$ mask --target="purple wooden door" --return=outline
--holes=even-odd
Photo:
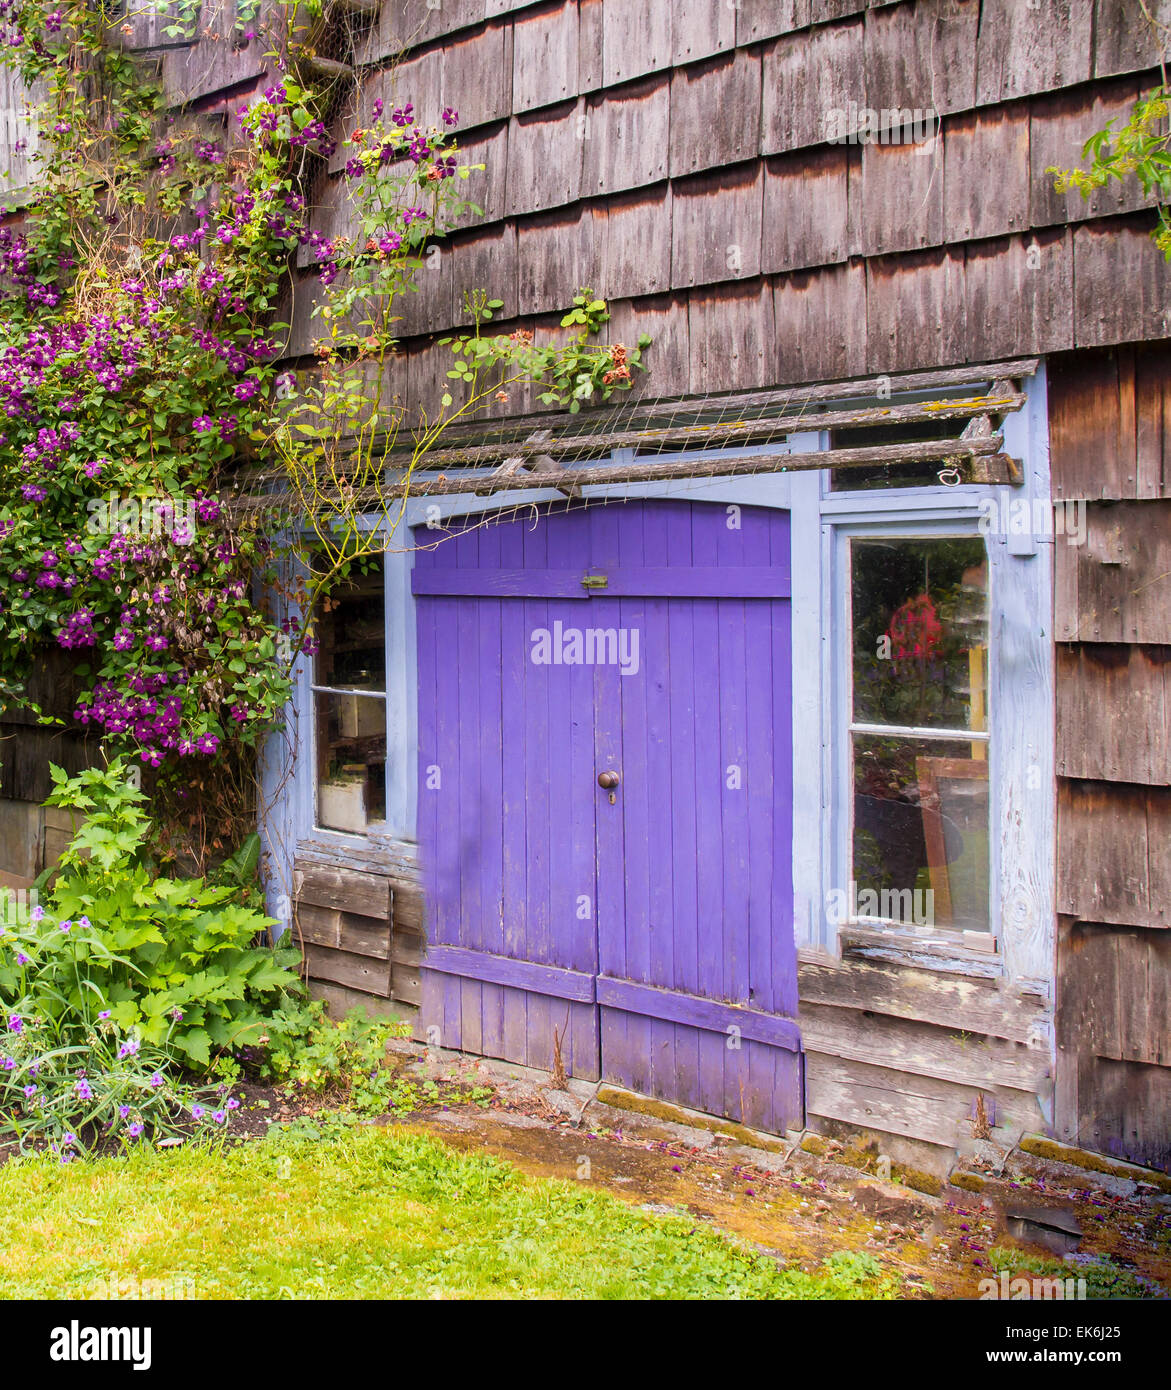
[[[647,1093],[775,1131],[802,1121],[802,1098],[791,880],[792,803],[788,513],[671,501],[555,509],[541,518],[469,524],[417,559],[420,692],[420,837],[430,908],[423,1022],[440,1027],[443,1044],[549,1068],[556,1043],[570,1075],[605,1078]],[[617,774],[614,788],[598,786],[601,773]]]

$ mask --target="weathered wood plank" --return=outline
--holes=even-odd
[[[578,53],[579,57],[578,78],[578,89],[580,93],[590,93],[602,87],[604,79],[603,66],[603,16],[604,0],[578,0],[579,22]]]
[[[938,245],[943,241],[944,160],[942,140],[933,139],[917,144],[866,144],[861,148],[861,158],[850,166],[850,188],[851,252],[874,256]]]
[[[891,109],[933,111],[942,114],[968,109],[974,104],[976,88],[976,47],[981,8],[979,0],[920,0],[916,3],[869,9],[866,15],[866,97],[852,92],[855,102],[878,110]]]
[[[1082,149],[1086,140],[1113,120],[1117,125],[1125,122],[1139,89],[1132,80],[1036,96],[1029,104],[1029,220],[1034,227],[1080,221],[1134,210],[1150,205],[1136,179],[1114,180],[1087,198],[1075,189],[1063,194],[1056,192],[1050,168],[1084,167]],[[1011,178],[1013,170],[1002,169],[1002,173]],[[988,204],[996,206],[999,199],[989,199]]]
[[[964,303],[964,267],[961,247],[869,260],[866,264],[867,368],[875,373],[964,361],[967,354],[964,315],[955,313],[955,307]]]
[[[267,43],[259,36],[237,48],[233,41],[237,0],[225,0],[215,18],[213,30],[208,34],[208,25],[202,25],[200,41],[190,47],[169,49],[162,54],[161,73],[163,85],[170,102],[178,106],[198,101],[202,103],[208,98],[261,76],[268,70]]]
[[[486,8],[486,0],[443,0],[439,5],[433,0],[396,0],[396,3],[383,3],[380,8],[379,21],[357,45],[356,56],[361,64],[370,64],[397,57],[406,50],[429,43],[438,38],[482,22],[487,14],[496,13],[493,8]]]
[[[582,192],[586,197],[649,185],[667,177],[669,165],[670,77],[659,75],[587,101],[578,130],[583,149]]]
[[[798,1013],[803,1046],[808,1051],[860,1062],[872,1062],[877,1056],[892,1067],[913,1077],[925,1076],[984,1089],[999,1085],[1027,1091],[1042,1089],[1051,1073],[1048,1049],[1038,1040],[1032,1045],[874,1013],[803,1002]]]
[[[673,23],[672,61],[677,67],[696,62],[736,46],[737,6],[717,1],[708,5],[692,6]]]
[[[867,369],[866,273],[862,261],[815,271],[800,271],[779,277],[774,286],[774,314],[777,336],[777,381],[784,384],[861,376]]]
[[[369,956],[355,954],[310,944],[305,949],[306,968],[309,978],[330,981],[370,994],[386,997],[391,995],[391,964],[389,960],[378,960]]]
[[[460,165],[473,168],[463,187],[466,195],[482,212],[468,212],[456,225],[471,226],[496,222],[505,216],[509,126],[505,123],[495,127],[482,128],[468,137],[461,135],[458,141],[457,152]],[[475,169],[476,165],[483,165],[484,169]]]
[[[822,143],[832,129],[830,112],[847,110],[851,102],[861,106],[866,103],[867,71],[863,45],[864,27],[861,19],[781,37],[763,51],[762,154],[773,154]]]
[[[518,261],[516,228],[511,222],[483,229],[472,234],[457,236],[447,243],[439,243],[442,255],[451,259],[450,280],[452,295],[449,321],[441,328],[470,325],[474,318],[465,303],[464,292],[485,289],[490,297],[503,300],[503,307],[495,316],[502,320],[513,317],[517,312]]]
[[[1083,1054],[1077,1061],[1077,1142],[1082,1146],[1128,1161],[1167,1170],[1171,1168],[1171,1068],[1138,1064]]]
[[[1030,225],[1030,191],[1029,174],[1030,128],[1028,113],[1020,106],[963,114],[948,121],[945,136],[943,237],[948,242],[1003,235],[1020,231]],[[995,187],[988,187],[991,174]]]
[[[410,884],[400,881],[394,881],[392,889],[393,895],[393,919],[395,928],[422,933],[424,924],[423,895],[417,884]]]
[[[1142,214],[1074,228],[1075,342],[1080,347],[1141,340],[1154,340],[1171,336],[1171,270],[1150,237],[1155,214]]]
[[[578,9],[575,3],[565,3],[554,9],[546,7],[517,16],[513,28],[512,108],[517,113],[557,103],[576,96],[579,92]]]
[[[611,1],[603,7],[603,60],[604,84],[609,87],[670,66],[674,51],[672,32],[672,6],[660,4],[660,0],[623,0],[618,5]]]
[[[1060,350],[1073,339],[1073,258],[1070,234],[1061,228],[1025,236],[982,241],[966,247],[964,274],[968,352],[976,358]]]
[[[607,325],[609,341],[632,344],[643,331],[654,339],[653,359],[648,353],[648,373],[641,376],[631,392],[632,396],[644,394],[651,398],[687,393],[690,374],[689,328],[686,296],[664,294],[645,299],[621,301],[611,306],[611,319]]]
[[[1153,68],[1169,57],[1168,28],[1171,24],[1171,4],[1166,0],[1147,0],[1144,7],[1155,22],[1154,26],[1145,22],[1142,11],[1128,0],[1095,0],[1094,39],[1094,75],[1099,78],[1115,74],[1134,72]]]
[[[611,195],[606,201],[605,268],[596,287],[614,301],[667,291],[671,281],[671,230],[673,218],[673,192],[668,183],[650,191]]]
[[[1075,647],[1057,646],[1057,774],[1061,776],[1081,779],[1171,786],[1171,648],[1123,644],[1083,644]]]
[[[831,1005],[847,1011],[860,1010],[939,1026],[963,1033],[1001,1038],[1028,1045],[1048,1035],[1047,1010],[1037,998],[996,987],[992,982],[891,965],[852,961],[831,965],[801,957],[798,972],[799,993],[803,1009],[806,1004]]]
[[[1166,844],[1171,836],[1171,793],[1163,789],[1064,780],[1058,787],[1058,911],[1083,921],[1157,927],[1171,925],[1171,906],[1166,895],[1168,885]]]
[[[977,1096],[994,1089],[962,1086],[924,1076],[911,1077],[899,1071],[812,1052],[806,1052],[807,1110],[812,1115],[952,1148],[971,1135],[972,1115]],[[998,1131],[1003,1134],[1036,1127],[1042,1119],[1034,1095],[1002,1088],[995,1091]]]
[[[693,293],[689,299],[690,389],[693,393],[716,390],[762,385],[775,379],[775,339],[772,295],[768,286],[757,283],[739,287],[728,287],[708,295]]]
[[[761,269],[766,274],[832,264],[847,258],[848,199],[847,195],[849,154],[846,146],[832,146],[825,149],[774,158],[765,162],[763,227]]]
[[[299,901],[322,907],[339,909],[371,917],[389,919],[391,900],[389,881],[374,874],[307,862],[298,856],[294,866],[294,897]]]
[[[1064,924],[1059,937],[1058,980],[1063,1014],[1067,1007],[1072,1011],[1061,1021],[1061,1042],[1088,1053],[1117,1060],[1171,1066],[1171,1013],[1167,1008],[1168,980],[1171,976],[1171,933],[1138,929],[1129,930],[1081,922]]]
[[[1166,456],[1171,433],[1171,353],[1164,344],[1125,345],[1106,351],[1065,354],[1052,360],[1049,390],[1051,464],[1055,496],[1069,498],[1135,499],[1171,496],[1171,467]]]
[[[759,54],[741,51],[673,71],[670,84],[670,173],[673,178],[755,157],[759,151],[761,112],[761,63]],[[719,120],[713,121],[713,112],[719,112]]]
[[[520,223],[517,234],[517,305],[522,315],[569,307],[574,294],[583,286],[601,286],[606,239],[606,212],[604,206],[580,205],[571,208],[537,215]]]
[[[698,175],[675,184],[672,208],[672,248],[671,287],[677,289],[757,276],[760,270],[763,204],[763,166],[759,163],[732,170]],[[744,385],[763,384],[754,379]]]
[[[512,118],[509,131],[506,207],[507,215],[514,216],[550,209],[573,202],[581,190],[583,147],[590,143],[585,139],[584,112],[579,102],[549,111]]]
[[[507,117],[512,109],[513,82],[512,63],[512,26],[490,25],[461,39],[443,45],[441,87],[436,105],[429,110],[416,104],[416,115],[422,124],[438,123],[442,107],[449,105],[458,108],[461,129],[466,130]]]
[[[810,22],[810,0],[738,0],[735,10],[736,20],[736,44],[743,46],[807,27]]]
[[[1088,505],[1086,511],[1087,540],[1083,546],[1057,545],[1055,559],[1060,593],[1068,593],[1073,605],[1058,608],[1055,634],[1058,641],[1131,642],[1171,645],[1171,503],[1161,500]],[[1064,574],[1069,589],[1060,589]]]
[[[991,104],[1088,80],[1092,76],[1093,0],[1050,0],[1043,8],[1035,10],[1017,0],[982,0],[977,55],[977,103]]]

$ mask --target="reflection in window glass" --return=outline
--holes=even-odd
[[[314,685],[335,688],[385,691],[385,647],[384,580],[380,556],[372,562],[369,573],[353,575],[344,585],[340,585],[323,601],[322,612],[316,626],[319,644],[315,660]]]
[[[854,541],[852,585],[854,722],[911,727],[986,730],[987,673],[987,557],[981,538],[952,538],[917,541],[886,539]]]
[[[314,726],[317,769],[316,824],[326,829],[359,834],[386,819],[386,713],[384,576],[380,557],[367,563],[367,573],[356,573],[325,600],[316,626],[318,645],[314,663]]]
[[[363,833],[371,822],[385,821],[386,706],[383,698],[348,694],[328,694],[316,693],[316,743],[318,759],[318,824],[325,828],[354,833]]]
[[[989,833],[987,760],[969,757],[967,748],[950,741],[854,735],[854,879],[857,897],[851,915],[878,918],[911,926],[986,932],[989,927]]]
[[[851,543],[853,792],[852,899],[848,916],[923,928],[989,931],[988,632],[988,571],[985,545],[979,537],[858,539]],[[931,730],[931,737],[915,736],[914,730]]]

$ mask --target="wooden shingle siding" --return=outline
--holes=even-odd
[[[827,112],[834,109],[847,110],[851,101],[860,107],[866,104],[866,87],[863,20],[858,20],[784,36],[764,51],[762,81],[763,97],[761,154],[772,154],[823,143],[827,133]]]
[[[1100,86],[1050,94],[1031,100],[1027,105],[1030,125],[1028,142],[1030,174],[1029,222],[1035,227],[1094,218],[1138,209],[1149,204],[1137,180],[1113,181],[1087,199],[1075,190],[1063,194],[1056,191],[1049,167],[1069,168],[1079,162],[1081,149],[1088,138],[1112,120],[1118,125],[1124,124],[1140,88],[1132,79]],[[997,173],[1011,176],[1012,171],[1000,164]]]
[[[413,103],[418,117],[434,120],[442,103],[460,106],[463,158],[478,165],[466,191],[485,211],[464,219],[466,234],[448,247],[450,282],[434,281],[412,298],[401,326],[408,355],[424,349],[416,339],[463,322],[460,290],[469,276],[505,302],[505,315],[560,310],[586,277],[612,301],[674,291],[699,291],[699,319],[711,291],[764,275],[777,304],[838,303],[845,285],[866,318],[864,344],[790,343],[778,314],[778,370],[810,373],[843,361],[868,373],[1110,343],[1170,333],[1171,274],[1149,240],[1150,218],[1133,183],[1090,198],[1054,193],[1049,166],[1075,164],[1084,138],[1155,81],[1147,48],[1123,41],[1124,12],[1093,0],[1047,0],[1044,12],[1003,0],[897,0],[893,3],[709,4],[687,14],[658,0],[557,0],[500,8],[478,2],[418,13],[425,26],[393,65],[384,5],[381,65],[368,69],[359,108],[334,128],[339,138],[369,117],[372,99]],[[941,136],[923,145],[827,143],[829,113],[836,107],[855,118],[860,108],[944,113]],[[325,232],[347,231],[337,181],[320,188],[315,223]],[[657,353],[647,358],[659,393],[686,391],[692,376]],[[1093,83],[1091,54],[1101,49],[1110,78]],[[533,262],[515,306],[516,264]],[[311,340],[295,332],[289,351],[302,355]]]
[[[669,67],[673,61],[672,16],[674,7],[662,4],[655,0],[625,0],[619,4],[606,0],[603,7],[603,83],[608,87]]]
[[[815,381],[860,376],[867,372],[866,303],[866,269],[860,261],[819,271],[801,271],[779,277],[774,286],[774,318],[777,335],[777,380],[781,382]]]
[[[1057,646],[1057,769],[1059,777],[1171,786],[1171,648],[1118,643]]]
[[[581,188],[583,196],[597,196],[653,184],[668,177],[671,90],[669,77],[653,77],[586,101],[579,131],[584,148]]]
[[[919,0],[916,4],[900,3],[866,12],[866,95],[854,93],[856,101],[874,108],[931,108],[944,115],[969,109],[976,103],[976,62],[980,0]]]
[[[1141,213],[1131,217],[1084,224],[1074,228],[1075,288],[1074,342],[1079,346],[1093,346],[1130,341],[1171,337],[1171,267],[1155,249],[1150,236],[1156,221],[1153,214]]]
[[[888,145],[868,144],[862,147],[850,189],[850,252],[871,257],[941,245],[944,240],[943,229],[944,176],[943,141],[931,141],[924,144]]]
[[[576,5],[544,6],[517,16],[513,29],[512,110],[517,113],[547,105],[552,105],[577,96],[580,90],[578,45],[579,27]]]
[[[751,164],[711,174],[702,174],[674,185],[671,288],[714,284],[720,281],[750,279],[759,276],[762,233],[763,165]]]
[[[1075,1024],[1094,1055],[1110,1059],[1171,1067],[1171,999],[1168,988],[1171,977],[1171,933],[1138,929],[1122,931],[1093,923],[1065,923],[1069,961],[1076,962],[1079,972],[1094,982],[1093,994],[1071,996]]]
[[[886,372],[956,362],[967,355],[963,315],[955,307],[964,303],[964,257],[960,248],[879,259],[867,263],[867,370]]]
[[[1112,505],[1091,505],[1086,512],[1086,544],[1079,546],[1055,545],[1056,586],[1059,604],[1055,633],[1056,641],[1171,644],[1171,501],[1119,502]]]
[[[761,270],[767,274],[841,262],[847,257],[849,232],[848,169],[851,152],[847,146],[830,146],[820,150],[776,157],[765,162]],[[853,150],[855,160],[860,152]]]
[[[506,194],[506,211],[509,216],[534,213],[569,204],[580,196],[585,128],[583,122],[584,112],[580,103],[576,101],[550,111],[513,118],[510,126]]]
[[[1165,343],[1064,356],[1052,365],[1050,380],[1050,414],[1051,448],[1055,463],[1054,496],[1069,499],[1129,499],[1171,497],[1171,351]]]
[[[1068,918],[1061,920],[1058,951],[1057,1078],[1056,1126],[1059,1137],[1131,1161],[1171,1169],[1171,1040],[1168,1036],[1169,1004],[1166,984],[1171,974],[1171,933],[1076,922]]]
[[[986,359],[1059,349],[1070,341],[1073,321],[1073,277],[1072,236],[1066,228],[1044,231],[1027,238],[1016,237],[980,242],[967,248],[965,259],[965,320],[968,351],[976,359]]]
[[[1006,107],[964,114],[951,120],[946,127],[941,233],[949,240],[972,240],[1015,233],[1037,223],[1030,217],[1030,127],[1027,107],[1022,103]],[[1068,143],[1057,157],[1070,158]],[[1052,176],[1044,176],[1051,186]]]
[[[1086,921],[1150,927],[1171,926],[1171,789],[1067,780],[1058,783],[1058,912]]]
[[[1099,78],[1155,67],[1167,56],[1167,40],[1168,26],[1171,22],[1171,4],[1166,0],[1147,0],[1146,8],[1159,27],[1157,32],[1149,25],[1140,21],[1134,5],[1128,0],[1095,0],[1095,14],[1094,75]]]
[[[767,287],[751,282],[745,286],[706,297],[694,295],[690,298],[688,315],[690,359],[688,392],[695,394],[732,390],[769,384],[776,380],[774,314],[772,296]]]
[[[670,175],[675,177],[755,158],[760,150],[761,110],[761,64],[757,55],[741,51],[675,70],[670,81]]]
[[[977,100],[983,105],[1087,81],[1093,74],[1093,20],[1094,0],[1049,0],[1035,9],[1020,0],[981,0],[977,64]],[[1138,21],[1132,13],[1129,23]]]

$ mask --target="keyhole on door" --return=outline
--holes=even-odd
[[[611,805],[616,804],[616,794],[615,789],[621,780],[618,773],[612,770],[607,770],[599,774],[597,780],[599,786],[608,791],[608,800]]]

